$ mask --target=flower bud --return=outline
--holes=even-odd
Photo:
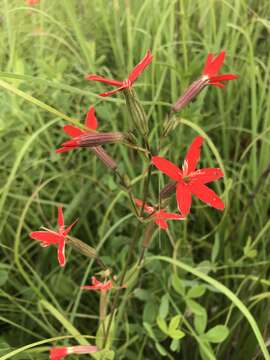
[[[171,181],[162,188],[160,192],[160,199],[163,200],[167,198],[168,198],[175,193],[176,189],[176,182],[172,181]]]
[[[131,88],[128,88],[124,90],[124,91],[127,107],[133,122],[135,126],[140,132],[143,136],[147,135],[149,131],[147,118],[143,108],[136,95],[135,91]]]
[[[102,161],[105,166],[113,171],[114,171],[117,169],[117,165],[115,161],[112,158],[101,146],[96,146],[98,147],[91,147],[90,150]]]
[[[177,112],[179,111],[197,96],[204,87],[208,84],[208,80],[209,80],[208,76],[202,75],[196,80],[186,89],[184,93],[176,102],[173,106],[172,109],[173,112]]]

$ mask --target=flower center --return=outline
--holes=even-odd
[[[190,177],[186,175],[184,177],[183,175],[183,179],[184,183],[188,184],[190,181]]]

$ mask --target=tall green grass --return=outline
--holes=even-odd
[[[101,99],[97,95],[105,86],[84,81],[85,73],[97,73],[123,80],[129,71],[143,56],[148,48],[154,53],[154,61],[135,85],[150,122],[152,143],[156,147],[161,126],[170,107],[189,83],[200,73],[207,53],[226,49],[224,72],[239,73],[239,79],[226,85],[226,89],[209,88],[181,113],[178,125],[165,141],[161,152],[173,161],[183,159],[187,146],[198,132],[206,137],[201,166],[221,166],[226,173],[224,185],[219,184],[216,189],[226,201],[226,211],[222,214],[197,202],[188,222],[170,223],[170,240],[165,233],[157,232],[147,255],[141,278],[123,297],[119,307],[114,345],[117,359],[160,359],[164,350],[168,359],[261,359],[263,347],[269,346],[269,201],[270,104],[269,7],[267,1],[161,0],[89,0],[41,1],[39,6],[29,9],[23,1],[1,0],[0,102],[1,106],[0,123],[0,224],[1,238],[0,289],[1,355],[6,359],[47,359],[50,345],[92,341],[80,335],[95,336],[98,323],[98,295],[81,293],[78,287],[99,269],[97,264],[68,249],[68,261],[64,270],[59,270],[54,249],[42,249],[29,239],[28,233],[42,226],[55,226],[56,206],[63,203],[66,223],[79,216],[80,220],[73,232],[76,236],[99,250],[104,262],[118,274],[123,267],[128,250],[129,240],[136,224],[124,192],[118,189],[117,183],[98,161],[86,151],[76,151],[60,156],[53,152],[64,138],[62,124],[82,122],[89,104],[95,105],[101,130],[132,130],[122,95]],[[201,285],[205,292],[195,301],[208,312],[207,330],[224,323],[229,329],[229,334],[223,342],[208,347],[196,328],[194,312],[172,285],[175,276],[186,290]],[[107,149],[134,182],[135,191],[140,192],[140,177],[146,166],[135,153],[122,146],[108,145]],[[167,323],[177,314],[181,314],[180,328],[185,334],[178,354],[170,350],[170,340],[159,330],[157,318],[163,314]],[[154,171],[149,200],[156,201],[159,188],[167,180]],[[221,293],[221,288],[215,288],[215,280],[236,295],[236,303]],[[247,309],[254,320],[251,326],[245,319]],[[179,268],[179,261],[193,269],[190,276],[188,268]],[[166,256],[166,262],[152,255]],[[264,341],[258,342],[258,332],[262,334]],[[138,240],[134,261],[140,249]],[[198,278],[198,272],[208,274]],[[212,280],[205,286],[207,276]],[[170,209],[177,209],[173,201]]]

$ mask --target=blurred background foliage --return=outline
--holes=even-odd
[[[223,72],[239,73],[240,79],[227,84],[225,89],[208,88],[182,112],[177,126],[164,141],[161,153],[174,162],[182,161],[188,146],[197,133],[206,137],[200,167],[220,166],[225,169],[226,178],[213,186],[226,202],[226,210],[223,214],[197,201],[187,222],[170,222],[170,236],[157,230],[146,258],[159,254],[183,261],[219,281],[232,290],[252,312],[262,333],[269,345],[269,229],[270,115],[269,68],[270,29],[268,1],[226,0],[68,0],[60,1],[42,0],[32,9],[21,0],[1,0],[0,68],[0,169],[0,226],[1,238],[0,289],[1,356],[15,349],[40,340],[73,334],[71,324],[83,334],[95,336],[98,324],[98,293],[81,293],[79,286],[101,269],[93,262],[67,248],[68,263],[63,270],[58,267],[55,250],[51,247],[45,250],[29,239],[29,232],[43,226],[53,228],[56,224],[57,206],[63,204],[66,224],[77,218],[81,219],[73,230],[74,235],[99,250],[103,261],[118,274],[123,267],[136,222],[125,194],[119,187],[116,179],[85,149],[57,156],[54,151],[65,138],[61,127],[69,121],[83,121],[89,105],[95,105],[101,131],[133,131],[122,94],[101,100],[97,95],[107,86],[83,80],[86,74],[93,73],[124,80],[132,67],[151,49],[155,60],[136,83],[136,90],[150,121],[152,146],[156,147],[161,127],[172,103],[177,99],[189,83],[201,73],[207,53],[227,50]],[[260,359],[260,353],[256,339],[247,321],[228,299],[211,286],[170,264],[157,260],[147,262],[138,281],[123,296],[119,307],[114,345],[117,359]],[[117,160],[120,168],[134,181],[134,194],[139,197],[142,192],[141,176],[146,166],[140,155],[122,145],[107,145],[106,150]],[[12,359],[46,359],[50,343],[13,355]],[[148,202],[157,202],[159,188],[168,180],[154,171]],[[133,261],[139,255],[141,238],[139,236]],[[74,338],[53,343],[75,344]],[[175,199],[171,199],[170,210],[176,211]],[[55,315],[60,312],[67,322]]]

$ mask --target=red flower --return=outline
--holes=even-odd
[[[33,6],[39,3],[41,1],[39,0],[26,0],[26,4],[29,6]]]
[[[152,206],[145,204],[144,207],[144,211],[147,213],[151,214],[151,216],[154,220],[156,224],[157,225],[162,229],[166,230],[168,227],[167,220],[185,220],[185,217],[181,215],[173,213],[169,213],[167,212],[163,209],[157,210]],[[140,199],[135,199],[136,205],[140,207],[142,207],[143,203]]]
[[[207,84],[211,84],[215,86],[223,88],[224,86],[225,85],[220,82],[231,80],[238,78],[238,75],[232,74],[222,74],[218,75],[219,71],[222,66],[224,62],[225,56],[225,51],[223,51],[213,59],[213,53],[209,53],[204,66],[203,75],[208,78],[207,79]]]
[[[96,81],[118,87],[117,89],[107,92],[100,94],[99,95],[103,97],[109,96],[123,90],[132,86],[135,81],[149,64],[152,62],[152,58],[153,58],[149,50],[148,50],[145,56],[133,69],[129,75],[127,80],[121,81],[113,80],[105,78],[101,76],[95,75],[96,74],[86,76],[86,80]]]
[[[218,73],[223,64],[225,56],[225,51],[223,51],[215,58],[213,58],[213,54],[209,53],[204,66],[203,74],[189,86],[179,98],[173,106],[172,109],[175,112],[179,111],[197,96],[206,85],[212,85],[223,88],[224,86],[223,81],[233,80],[239,77],[233,74],[224,74],[218,75]]]
[[[91,132],[81,130],[81,129],[75,126],[71,125],[65,125],[63,129],[65,133],[69,135],[73,140],[75,145],[73,147],[71,146],[63,146],[65,143],[61,145],[62,147],[56,150],[56,153],[66,152],[70,151],[75,147],[77,147],[78,139],[81,135],[83,135],[91,133]],[[86,127],[92,130],[96,130],[98,126],[98,122],[96,117],[95,115],[95,111],[93,106],[91,106],[88,111],[87,116],[86,114],[85,125]]]
[[[207,187],[205,184],[218,179],[223,176],[223,174],[220,168],[204,168],[196,170],[196,166],[200,157],[201,146],[204,140],[201,136],[197,136],[193,141],[186,155],[182,169],[182,170],[169,161],[161,157],[157,156],[152,157],[152,163],[160,170],[176,182],[176,199],[180,213],[184,216],[190,212],[191,200],[191,196],[192,194],[196,196],[201,200],[217,209],[224,210],[224,204],[214,191]]]
[[[61,360],[65,358],[67,356],[71,354],[83,354],[94,353],[98,351],[98,350],[96,346],[88,345],[82,345],[80,346],[60,347],[51,348],[50,351],[50,360]]]
[[[105,291],[109,290],[113,288],[113,285],[111,280],[108,281],[103,283],[97,280],[96,277],[93,276],[91,279],[92,283],[92,285],[81,286],[81,289],[90,290],[96,290]]]
[[[65,239],[73,226],[74,226],[77,221],[77,220],[72,224],[65,228],[62,207],[58,208],[58,232],[52,230],[40,231],[31,232],[30,237],[35,240],[41,241],[41,245],[42,247],[46,247],[52,244],[57,244],[58,246],[58,259],[60,266],[64,267],[65,263]]]
[[[79,128],[72,125],[65,125],[64,130],[68,135],[72,137],[72,140],[67,141],[61,144],[61,148],[56,150],[57,153],[66,152],[79,147],[89,147],[96,148],[101,145],[111,143],[115,143],[120,141],[124,139],[125,135],[119,132],[93,133],[89,131],[84,131]],[[95,130],[97,127],[97,120],[95,116],[95,112],[93,107],[90,107],[86,118],[85,125],[92,130]],[[100,151],[95,151],[97,156],[101,157]]]

